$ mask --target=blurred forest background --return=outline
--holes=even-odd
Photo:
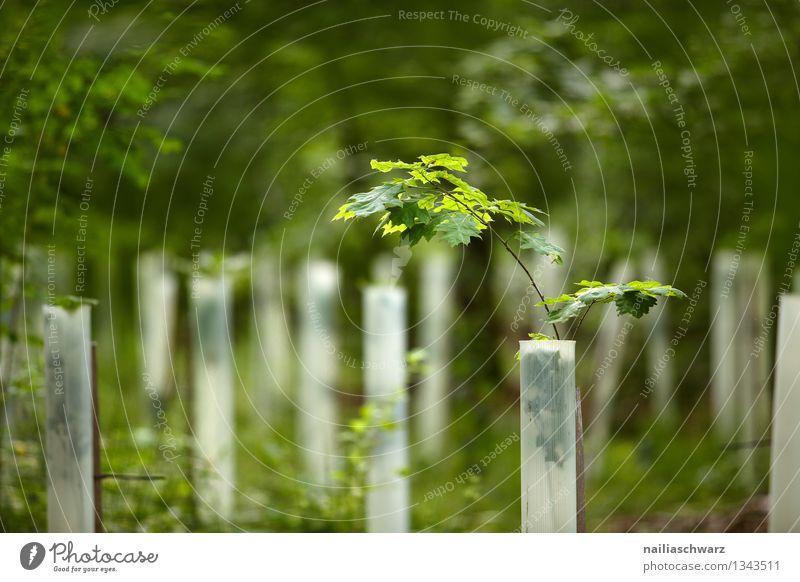
[[[189,463],[161,460],[139,369],[136,266],[140,253],[154,250],[188,273],[198,247],[229,264],[266,246],[277,256],[289,330],[297,319],[296,270],[309,258],[331,259],[339,265],[342,352],[360,355],[361,288],[371,278],[371,262],[398,242],[373,234],[373,225],[330,222],[340,204],[378,181],[369,159],[407,159],[444,151],[470,160],[470,181],[496,197],[518,199],[547,211],[551,232],[565,248],[563,280],[611,279],[614,265],[625,264],[633,278],[648,276],[639,268],[654,252],[665,267],[662,280],[699,296],[673,361],[677,416],[655,421],[651,403],[639,395],[652,366],[644,356],[645,324],[635,322],[613,406],[613,438],[602,469],[587,484],[588,528],[594,530],[712,528],[711,517],[737,511],[766,489],[765,479],[750,486],[736,479],[737,463],[709,432],[709,326],[713,304],[707,285],[714,251],[738,247],[756,260],[775,297],[800,218],[800,126],[797,70],[800,20],[794,0],[740,0],[736,3],[511,0],[446,2],[270,1],[35,3],[7,0],[0,4],[0,248],[4,334],[24,355],[4,379],[4,402],[17,399],[15,435],[3,430],[0,507],[4,531],[43,529],[45,490],[37,414],[42,398],[41,331],[33,324],[20,334],[17,321],[38,321],[30,306],[45,282],[49,247],[58,255],[58,293],[97,299],[92,319],[98,350],[105,471],[164,477],[103,482],[106,526],[111,531],[256,530],[299,531],[359,531],[359,500],[346,495],[323,505],[304,492],[291,439],[291,414],[268,428],[242,399],[237,405],[239,472],[236,521],[221,524],[204,522],[193,499]],[[518,372],[508,357],[529,329],[510,330],[510,316],[520,299],[512,284],[496,294],[498,246],[487,239],[458,251],[452,343],[452,418],[446,459],[413,467],[414,529],[430,531],[512,531],[519,526],[518,444],[467,485],[431,502],[424,493],[457,476],[517,429]],[[176,391],[166,408],[174,434],[186,436],[187,357],[186,280],[184,276],[174,364]],[[604,312],[597,310],[578,337],[578,383],[588,395],[584,411],[590,419],[599,359],[594,345]],[[361,392],[361,370],[344,366],[340,375],[342,419],[357,417]],[[234,329],[243,331],[236,365],[245,368],[250,282],[245,275],[235,289]],[[689,302],[672,302],[667,313],[670,334],[680,326]],[[419,257],[416,248],[401,281],[416,289]],[[442,18],[403,16],[416,11],[441,12]]]

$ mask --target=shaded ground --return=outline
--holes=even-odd
[[[609,519],[607,523],[607,531],[625,532],[659,532],[682,533],[692,532],[713,533],[767,533],[767,509],[768,499],[766,495],[760,495],[752,498],[741,506],[737,508],[711,513],[694,512],[677,515],[666,513],[654,513],[641,517],[622,516]]]

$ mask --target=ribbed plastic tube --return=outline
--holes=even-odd
[[[233,511],[235,484],[235,469],[234,446],[235,441],[232,336],[231,323],[231,281],[223,276],[205,276],[194,283],[190,315],[194,329],[194,342],[192,355],[194,388],[192,429],[196,440],[195,473],[197,481],[195,485],[202,514],[207,518],[231,519]]]
[[[520,342],[521,393],[520,397],[521,429],[522,531],[540,533],[575,533],[577,529],[576,470],[576,427],[575,342],[561,340],[532,340]]]
[[[375,412],[375,445],[369,458],[366,501],[367,531],[375,533],[388,532],[407,532],[409,528],[410,492],[408,479],[405,475],[408,465],[408,445],[405,353],[407,349],[406,324],[406,294],[404,289],[388,286],[367,287],[364,296],[364,377],[367,402]]]
[[[45,306],[43,310],[45,319],[44,327],[46,374],[46,451],[48,519],[48,531],[80,533],[94,532],[94,489],[91,370],[91,309],[89,304],[70,309],[58,306]]]

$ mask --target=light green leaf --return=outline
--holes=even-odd
[[[454,156],[447,154],[436,154],[434,155],[420,156],[419,158],[426,166],[431,167],[436,166],[446,168],[453,171],[464,172],[468,162],[465,158]]]
[[[413,246],[419,242],[424,237],[429,242],[435,233],[435,226],[439,223],[438,218],[434,218],[429,223],[425,224],[420,223],[404,231],[401,236],[401,243],[406,245]]]
[[[575,299],[574,295],[562,294],[561,296],[550,298],[546,298],[542,301],[537,302],[535,306],[551,305],[563,302],[576,300]]]
[[[523,224],[529,224],[541,227],[545,224],[532,213],[537,212],[541,212],[536,209],[528,206],[523,203],[509,200],[494,200],[493,203],[498,208],[497,212],[504,216],[508,222]]]
[[[666,285],[655,281],[631,281],[626,285],[631,289],[639,290],[651,295],[656,296],[686,298],[686,294],[682,291],[670,285]]]
[[[374,159],[369,163],[371,168],[385,173],[397,169],[421,169],[424,165],[418,162],[409,163],[398,160],[394,162],[390,161],[381,161]]]

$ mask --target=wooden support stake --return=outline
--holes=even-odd
[[[576,484],[577,520],[577,533],[586,533],[585,496],[584,452],[583,447],[583,424],[581,402],[581,392],[579,386],[576,390],[576,400],[577,404],[576,411],[576,475],[577,482]]]
[[[102,479],[100,451],[100,434],[99,411],[98,381],[97,368],[97,346],[96,342],[92,342],[91,347],[91,364],[92,404],[93,426],[93,456],[94,480],[95,532],[104,532],[103,521],[102,496]]]

